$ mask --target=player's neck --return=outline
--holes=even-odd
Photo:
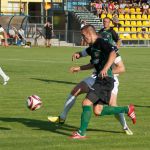
[[[95,43],[96,39],[97,41],[98,36],[97,35],[93,35],[92,38],[92,44]]]

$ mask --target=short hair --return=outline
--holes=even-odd
[[[112,20],[108,17],[106,17],[102,20],[107,19],[111,20],[110,21]]]
[[[1,23],[0,26],[1,27],[2,27]]]
[[[95,32],[96,33],[95,27],[93,25],[87,24],[89,25],[85,25],[85,26],[81,28],[81,31],[85,30],[89,30]]]

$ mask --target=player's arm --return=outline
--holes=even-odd
[[[126,72],[125,71],[125,66],[122,60],[118,61],[120,62],[115,63],[112,70],[113,72],[113,74],[118,74]]]
[[[122,41],[123,40],[119,39],[118,40],[116,43],[117,48],[121,48],[120,47]]]
[[[70,72],[74,73],[75,72],[83,71],[84,70],[88,70],[94,68],[93,64],[90,63],[85,65],[72,67],[70,68]]]
[[[75,59],[80,59],[81,57],[85,57],[89,55],[89,50],[90,52],[91,47],[89,47],[85,49],[80,52],[75,52],[72,56],[72,61],[77,60]]]
[[[105,65],[102,70],[101,69],[100,75],[103,77],[107,76],[107,72],[110,67],[111,67],[114,62],[117,55],[118,49],[116,46],[114,46],[111,44],[107,42],[102,39],[101,39],[100,43],[101,42],[100,46],[101,44],[101,50],[105,52],[105,54],[108,54],[108,59]]]
[[[107,76],[107,72],[108,70],[112,65],[116,57],[116,52],[115,51],[111,51],[109,55],[108,61],[107,62],[104,67],[101,71],[100,73],[102,77],[102,78]]]

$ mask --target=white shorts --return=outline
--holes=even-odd
[[[92,87],[95,81],[96,77],[93,75],[89,77],[88,77],[83,80],[83,82],[85,82],[88,86],[90,89]],[[115,79],[114,86],[114,87],[112,91],[113,94],[116,95],[118,94],[118,90],[119,82],[117,76],[114,76],[114,81]]]

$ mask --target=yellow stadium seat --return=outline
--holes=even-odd
[[[143,39],[143,37],[141,33],[138,33],[137,36],[138,39]]]
[[[124,34],[119,34],[119,38],[122,39],[124,39]]]
[[[143,39],[149,39],[149,36],[146,32],[143,37],[145,38]]]
[[[124,27],[120,27],[119,30],[119,32],[124,32]]]
[[[133,13],[130,18],[133,19],[135,19],[135,15]]]
[[[129,8],[126,7],[125,10],[128,14],[130,10],[129,9]]]
[[[127,39],[131,39],[131,35],[129,34],[124,34],[125,38]]]
[[[137,29],[137,32],[141,32],[141,28],[139,26]]]
[[[130,8],[130,10],[131,14],[135,14],[135,8]]]
[[[150,33],[150,29],[149,27],[149,31]]]
[[[133,39],[137,39],[137,35],[133,33],[132,35],[131,33],[131,38]]]
[[[124,21],[119,21],[119,22],[123,27],[124,25]]]
[[[123,14],[119,14],[119,18],[118,16],[119,19],[124,19],[124,15]]]
[[[101,14],[101,19],[104,19],[106,16],[106,14]]]
[[[149,26],[149,21],[143,21],[143,26]]]
[[[142,19],[147,19],[147,15],[142,15]]]
[[[136,28],[134,27],[132,27],[131,30],[131,32],[136,32]]]
[[[130,27],[126,27],[125,30],[125,32],[130,32]]]
[[[138,6],[138,8],[136,8],[136,13],[141,14],[141,10]]]
[[[141,19],[141,15],[139,13],[136,17],[138,20]]]
[[[137,26],[142,26],[142,22],[141,21],[137,21]]]
[[[131,26],[136,26],[136,21],[131,21]]]
[[[148,20],[150,20],[150,15],[148,15]]]
[[[146,28],[146,32],[148,32],[148,28]]]
[[[118,28],[116,27],[114,27],[113,30],[117,32],[118,32]]]
[[[107,18],[108,16],[111,20],[112,18],[112,14],[107,14]]]
[[[125,25],[128,26],[130,26],[130,21],[125,21]]]
[[[130,19],[130,18],[129,14],[125,14],[125,19]]]

